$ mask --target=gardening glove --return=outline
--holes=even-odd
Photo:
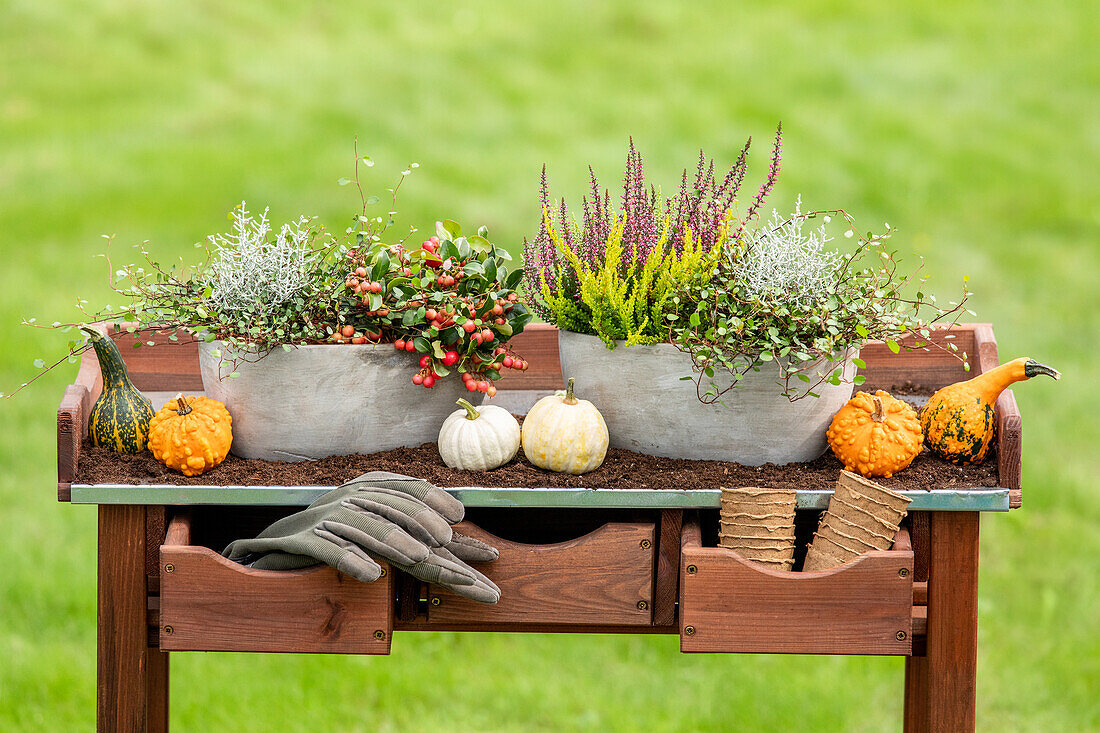
[[[490,604],[499,600],[500,589],[484,575],[466,563],[496,560],[497,551],[483,542],[454,533],[449,523],[460,521],[464,513],[462,503],[426,481],[387,472],[369,472],[320,497],[306,509],[273,523],[255,538],[233,541],[222,554],[234,561],[260,569],[283,570],[302,568],[323,562],[359,580],[369,582],[379,578],[382,569],[373,558],[378,557],[424,581],[440,585],[459,595]]]

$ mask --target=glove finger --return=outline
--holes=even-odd
[[[378,494],[401,500],[400,507],[405,502],[421,507],[424,512],[430,512],[433,516],[433,526],[429,527],[440,540],[440,544],[446,544],[449,540],[451,530],[443,531],[440,525],[445,524],[449,527],[449,520],[433,508],[420,499],[407,493],[387,488],[371,488],[361,490],[352,496],[358,496],[375,495],[373,499],[378,500]],[[415,517],[423,524],[423,516],[410,509],[407,513]],[[445,533],[448,539],[443,539]]]
[[[475,538],[453,532],[451,541],[442,545],[459,559],[465,562],[488,562],[496,560],[499,556],[498,551],[491,546]]]
[[[253,558],[243,557],[239,559],[233,558],[234,561],[257,569],[274,570],[294,570],[322,564],[317,558],[304,555],[275,551]]]
[[[474,584],[466,586],[450,585],[443,583],[439,584],[453,594],[486,604],[495,604],[499,601],[500,595],[499,589],[494,586],[487,585],[478,579]]]
[[[344,551],[328,562],[337,570],[363,582],[372,582],[381,576],[381,567],[356,544],[323,529],[316,528],[313,533]]]
[[[438,548],[432,551],[435,554],[454,563],[461,565],[466,570],[472,573],[475,580],[474,585],[481,585],[495,591],[499,598],[500,592],[499,587],[490,579],[474,567],[467,565],[464,561],[457,557],[446,548]]]
[[[426,545],[437,546],[445,544],[451,540],[452,530],[443,518],[425,505],[409,498],[372,492],[361,492],[342,502],[343,506],[353,511],[363,509],[392,522]]]
[[[396,564],[413,564],[423,561],[429,554],[429,548],[413,538],[395,525],[389,524],[389,531],[381,534],[363,531],[362,527],[338,521],[323,521],[319,529],[323,529],[356,544],[368,553],[372,553]]]
[[[361,508],[348,509],[342,505],[327,517],[325,521],[334,521],[357,530],[379,542],[384,546],[391,548],[391,554],[395,552],[408,558],[415,563],[427,557],[428,546],[415,538],[398,525],[379,515]],[[355,536],[346,538],[356,541]]]
[[[462,503],[444,491],[424,480],[389,472],[377,471],[367,473],[349,482],[400,491],[422,501],[438,513],[450,524],[460,522],[465,514]]]
[[[472,568],[446,558],[436,552],[441,548],[434,548],[426,560],[401,568],[415,577],[426,582],[447,585],[451,584],[464,586],[473,584],[476,580],[476,575]]]

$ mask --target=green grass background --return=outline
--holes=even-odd
[[[485,225],[514,251],[537,224],[537,171],[548,162],[554,191],[578,199],[589,162],[609,181],[618,176],[628,135],[635,136],[655,179],[673,185],[701,146],[727,164],[748,133],[758,140],[751,186],[760,180],[768,135],[781,118],[787,131],[784,174],[770,203],[786,208],[800,192],[811,207],[847,207],[871,228],[886,220],[901,229],[896,245],[925,257],[937,291],[948,298],[968,273],[979,318],[995,322],[1002,358],[1031,355],[1064,371],[1061,383],[1037,380],[1016,389],[1025,425],[1024,510],[982,518],[978,728],[991,731],[1083,731],[1100,729],[1099,459],[1095,362],[1100,306],[1100,17],[1093,2],[887,3],[872,1],[793,3],[484,2],[474,3],[52,2],[0,1],[0,387],[7,392],[32,374],[32,359],[59,354],[67,336],[17,326],[20,317],[71,321],[76,297],[107,302],[101,233],[117,233],[120,247],[146,239],[160,256],[191,256],[193,243],[226,225],[226,211],[242,198],[284,220],[306,212],[341,230],[357,205],[354,191],[334,184],[351,169],[353,136],[376,161],[369,184],[381,191],[409,161],[420,162],[402,197],[403,222],[427,226],[442,216]],[[902,663],[897,659],[758,656],[680,656],[675,637],[407,634],[396,637],[391,658],[178,654],[172,660],[172,721],[177,730],[609,730],[900,730]],[[95,509],[55,504],[54,410],[74,367],[64,367],[0,407],[0,730],[89,731],[94,721]]]

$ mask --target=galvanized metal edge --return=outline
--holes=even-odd
[[[592,508],[647,508],[658,509],[717,508],[720,504],[720,489],[681,490],[453,487],[446,490],[469,507]],[[72,484],[70,503],[82,504],[306,506],[333,486],[244,486]],[[1009,489],[997,487],[902,492],[913,500],[909,508],[915,511],[970,511],[1007,512],[1009,508]],[[826,509],[832,490],[799,490],[797,508],[807,510]]]

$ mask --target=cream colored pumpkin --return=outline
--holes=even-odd
[[[604,461],[609,443],[608,429],[602,415],[590,401],[576,399],[573,393],[574,380],[570,377],[566,391],[542,398],[529,411],[522,424],[522,445],[527,459],[537,467],[570,474],[579,475],[598,468]]]
[[[463,408],[449,415],[442,425],[438,439],[438,447],[441,458],[448,467],[461,470],[484,471],[493,469],[508,463],[517,454],[520,444],[520,427],[518,421],[506,410],[496,405],[487,405],[476,408],[464,398],[456,402]]]

